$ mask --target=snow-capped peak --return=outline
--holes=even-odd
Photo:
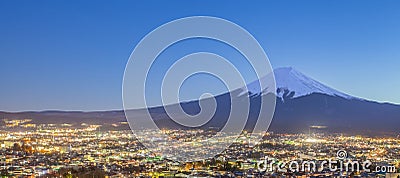
[[[351,96],[336,90],[325,85],[303,74],[295,69],[291,67],[284,67],[280,68],[274,69],[274,73],[276,84],[276,96],[283,98],[295,98],[308,95],[314,93],[319,93],[328,95],[333,96],[337,96],[342,97],[348,99],[356,99]],[[256,81],[251,83],[247,86],[248,91],[254,94],[261,94],[266,92],[266,90],[270,90],[267,92],[271,92],[271,89],[267,89],[259,90],[259,83],[260,82]],[[271,76],[261,78],[261,80],[268,80]]]

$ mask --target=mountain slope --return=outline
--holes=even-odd
[[[373,135],[397,135],[400,131],[400,106],[391,104],[385,104],[362,100],[355,100],[323,94],[315,93],[314,94],[286,100],[285,101],[277,100],[277,102],[275,114],[269,130],[281,133],[289,132],[292,133],[299,133],[297,132],[307,133],[311,125],[321,125],[328,127],[322,131],[330,132],[354,134]]]

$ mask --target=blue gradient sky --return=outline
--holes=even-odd
[[[331,1],[318,0],[314,1],[277,1],[273,2],[255,1],[247,2],[217,1],[145,1],[138,3],[131,1],[0,1],[0,110],[7,111],[60,109],[65,110],[105,110],[122,108],[121,87],[125,65],[132,50],[142,37],[159,25],[178,18],[197,15],[206,15],[224,18],[239,24],[255,36],[266,51],[274,68],[285,66],[291,66],[319,81],[349,94],[373,100],[400,103],[400,49],[400,1],[393,0],[381,1],[362,0],[358,1]]]

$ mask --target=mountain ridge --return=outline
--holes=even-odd
[[[373,133],[377,134],[388,133],[398,134],[400,130],[400,105],[389,103],[382,103],[375,101],[371,101],[351,96],[331,88],[299,72],[293,68],[280,68],[273,70],[277,75],[277,95],[272,96],[277,98],[275,114],[269,129],[271,131],[282,133],[292,133],[307,132],[311,125],[326,125],[329,132],[353,133]],[[0,119],[24,119],[28,118],[33,119],[36,123],[67,122],[102,124],[126,121],[125,114],[122,110],[102,111],[41,111],[19,112],[14,113],[8,112],[0,112]],[[220,95],[215,97],[218,104],[218,108],[212,120],[203,127],[219,127],[225,123],[230,110],[229,103],[230,97],[250,97],[251,105],[251,112],[248,119],[249,127],[255,122],[258,116],[257,110],[259,109],[260,95],[271,94],[271,89],[255,90],[254,91],[251,84],[247,85],[253,93],[252,95],[239,95],[240,91],[234,91]],[[162,128],[181,128],[169,118],[165,111],[165,106],[147,108],[157,125]],[[198,113],[200,109],[198,100],[189,102],[179,103],[187,113]],[[282,78],[288,79],[282,83]]]

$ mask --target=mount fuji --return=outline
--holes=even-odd
[[[205,128],[221,128],[226,122],[230,112],[230,106],[231,98],[239,99],[242,97],[250,97],[250,114],[247,122],[246,129],[251,128],[256,121],[259,114],[261,95],[267,95],[272,97],[276,97],[276,105],[275,112],[268,131],[280,133],[307,133],[314,126],[323,126],[324,129],[319,131],[327,132],[370,135],[398,135],[400,131],[400,106],[388,103],[380,103],[363,99],[349,95],[327,86],[305,75],[293,68],[289,67],[275,69],[274,74],[276,82],[276,89],[266,88],[260,89],[258,80],[247,85],[248,94],[244,94],[242,89],[237,90],[216,96],[217,109],[212,119],[207,123],[200,127]],[[24,119],[29,118],[36,123],[70,123],[76,125],[83,123],[108,124],[116,123],[126,120],[123,111],[81,112],[55,111],[44,111],[40,112],[20,112],[16,113],[4,112],[0,112],[0,119]],[[157,125],[162,128],[177,128],[181,129],[180,125],[171,120],[165,110],[166,106],[147,108]],[[193,114],[200,113],[199,100],[174,104],[181,106],[186,113]],[[262,77],[260,81],[271,79],[271,77]],[[145,110],[139,111],[137,117],[141,116]]]
[[[327,95],[341,97],[347,99],[360,99],[336,90],[325,85],[309,77],[298,71],[292,67],[281,67],[283,68],[278,68],[274,70],[274,74],[276,85],[276,94],[278,98],[284,99],[289,98],[291,99],[318,93]],[[259,81],[255,81],[247,85],[248,91],[254,95],[264,94],[272,91],[271,90],[265,89],[259,90]],[[262,81],[267,82],[270,76],[259,79]]]

